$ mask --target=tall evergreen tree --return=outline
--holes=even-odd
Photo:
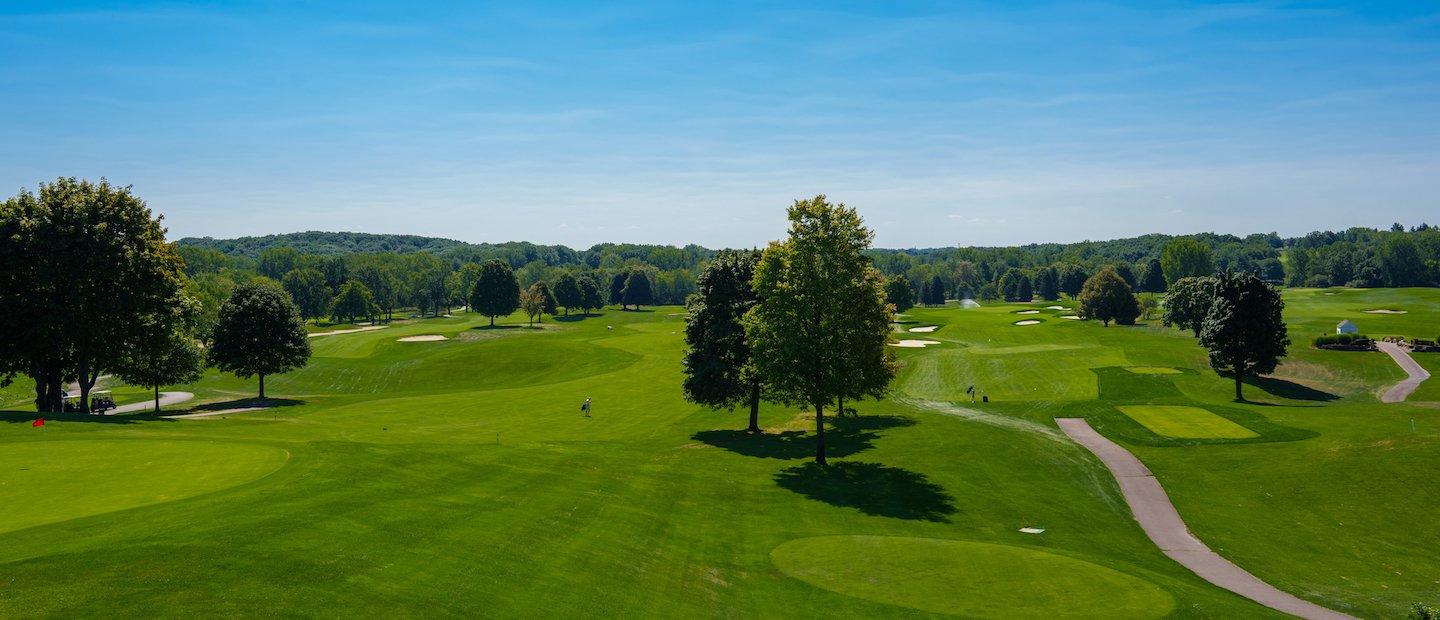
[[[1059,283],[1059,275],[1058,270],[1053,266],[1040,269],[1036,274],[1034,286],[1035,292],[1042,300],[1049,301],[1054,301],[1059,299],[1060,292]]]
[[[1234,378],[1235,400],[1243,401],[1242,385],[1245,377],[1252,374],[1268,374],[1274,371],[1281,358],[1285,356],[1290,343],[1283,317],[1284,302],[1279,292],[1255,276],[1227,272],[1216,278],[1213,303],[1204,321],[1199,343],[1208,350],[1211,366],[1220,374],[1229,374]]]
[[[1078,315],[1085,320],[1098,319],[1107,327],[1111,321],[1124,325],[1133,324],[1141,312],[1139,304],[1129,287],[1112,266],[1107,265],[1103,267],[1093,276],[1087,280],[1078,297],[1079,306]]]
[[[243,284],[236,287],[229,300],[222,306],[207,355],[210,363],[222,371],[233,373],[244,380],[252,376],[259,376],[259,398],[265,399],[264,380],[267,375],[282,373],[305,366],[311,353],[309,339],[298,310],[284,292],[265,284]]]
[[[494,326],[495,317],[507,316],[519,308],[519,285],[508,262],[497,259],[493,259],[481,264],[481,272],[470,295],[470,307],[490,319],[490,326]]]
[[[741,318],[759,302],[751,284],[760,252],[722,252],[713,259],[697,280],[698,290],[689,300],[685,337],[688,348],[684,361],[683,393],[688,400],[713,408],[731,409],[740,404],[748,404],[750,410],[748,432],[761,433],[758,418],[763,383],[751,360],[751,351]]]
[[[892,357],[886,348],[892,320],[878,273],[863,252],[874,238],[854,209],[829,203],[822,195],[813,199],[797,201],[788,209],[790,227],[788,240],[769,245],[756,268],[753,286],[761,301],[745,315],[744,326],[755,364],[772,397],[785,404],[813,407],[816,421],[816,464],[826,465],[824,406],[859,392],[871,395],[883,394],[896,368]]]

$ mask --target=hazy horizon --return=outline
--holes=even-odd
[[[1310,231],[1420,223],[1435,210],[1440,177],[1440,9],[1425,3],[1229,4],[1158,3],[898,4],[551,6],[221,3],[199,6],[81,1],[64,3],[13,2],[0,9],[0,88],[0,189],[4,196],[64,174],[133,185],[178,236],[231,238],[305,229],[441,236],[475,242],[527,241],[582,247],[605,241],[734,247],[762,244],[783,234],[785,205],[822,192],[861,210],[883,247],[999,246],[1198,232],[1303,234]]]

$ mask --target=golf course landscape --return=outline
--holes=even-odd
[[[898,317],[892,338],[935,340],[924,348],[893,347],[901,367],[886,399],[848,403],[858,414],[828,418],[829,467],[813,465],[813,412],[764,403],[759,436],[745,433],[745,412],[704,409],[681,397],[686,308],[663,306],[547,318],[530,329],[520,312],[496,321],[457,309],[450,316],[400,319],[381,329],[314,337],[308,366],[267,378],[267,405],[253,410],[254,382],[210,369],[195,383],[162,388],[196,395],[157,414],[52,414],[37,428],[23,381],[0,392],[0,545],[0,616],[386,615],[425,616],[713,616],[1262,617],[1281,615],[1206,582],[1162,553],[1135,522],[1110,471],[1056,428],[1055,418],[1079,418],[1136,455],[1156,476],[1196,538],[1280,591],[1359,617],[1403,617],[1414,603],[1440,600],[1440,476],[1440,384],[1427,381],[1403,403],[1381,404],[1377,395],[1406,375],[1385,353],[1318,350],[1307,343],[1348,318],[1373,336],[1433,337],[1440,320],[1440,289],[1291,289],[1283,291],[1291,350],[1274,375],[1248,381],[1245,402],[1232,401],[1231,380],[1212,371],[1191,335],[1147,319],[1129,327],[1060,318],[1074,313],[1072,301],[914,307]],[[1423,368],[1440,373],[1440,353],[1415,353]],[[103,379],[116,393],[144,391]],[[1373,308],[1404,309],[1404,314],[1364,313]]]

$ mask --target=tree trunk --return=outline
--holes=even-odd
[[[265,376],[263,373],[259,375],[259,397],[260,401],[265,399],[265,390],[264,392],[265,383],[264,382]]]
[[[160,394],[159,387],[157,384],[154,388],[154,395],[155,401],[154,412],[159,415],[160,411]]]
[[[827,466],[825,443],[825,434],[823,410],[823,405],[817,403],[815,406],[817,435],[816,452],[816,464],[822,467]]]
[[[757,434],[762,432],[758,424],[760,393],[760,386],[759,382],[754,382],[751,387],[750,402],[750,412],[748,432]]]
[[[490,326],[493,327],[494,327],[495,322],[494,324],[495,317],[494,316],[490,316]]]
[[[91,413],[89,394],[98,380],[99,370],[97,369],[92,372],[87,362],[82,361],[79,365],[79,376],[77,382],[81,390],[80,407],[81,412],[86,413]]]
[[[837,412],[837,417],[842,417],[845,415],[844,400],[843,396],[839,396],[841,397],[837,397],[837,405],[838,403]]]
[[[1244,401],[1242,390],[1243,378],[1244,374],[1239,364],[1234,366],[1233,370],[1235,378],[1235,401]]]

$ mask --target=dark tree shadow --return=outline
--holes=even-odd
[[[1340,399],[1338,395],[1317,389],[1287,380],[1274,377],[1248,375],[1243,382],[1247,385],[1259,388],[1270,395],[1292,400],[1313,401],[1332,401]]]
[[[504,324],[498,324],[496,325],[483,325],[470,328],[472,330],[488,331],[491,330],[500,330],[519,329],[527,327],[526,325]]]
[[[833,427],[842,431],[856,432],[863,431],[874,431],[894,428],[915,426],[916,422],[913,418],[893,415],[876,415],[862,416],[854,408],[846,406],[847,413],[847,417],[832,417],[828,419]]]
[[[577,314],[573,314],[568,316],[563,315],[555,316],[552,315],[552,320],[561,323],[576,322],[584,320],[589,317],[585,315]]]
[[[76,423],[117,424],[132,424],[142,421],[156,419],[152,412],[148,415],[137,414],[101,415],[78,413],[42,413],[30,411],[0,411],[0,422],[15,424],[32,424],[38,418],[44,418],[47,423]]]
[[[709,430],[696,433],[692,438],[705,444],[724,449],[744,456],[790,460],[815,457],[815,435],[805,431],[786,431],[778,433],[753,434],[743,430]],[[879,436],[871,432],[843,431],[836,429],[826,433],[827,455],[840,457],[852,455],[873,447],[873,440]]]
[[[810,498],[839,507],[855,508],[866,514],[902,519],[938,522],[949,522],[948,515],[955,513],[954,498],[940,486],[930,481],[927,476],[901,468],[887,466],[876,463],[852,462],[838,462],[822,467],[813,463],[787,468],[775,474],[775,481],[780,486]]]
[[[296,399],[278,398],[244,398],[233,400],[197,405],[186,410],[190,412],[200,412],[259,407],[273,408],[303,405],[306,401]],[[173,411],[168,415],[176,415]]]

